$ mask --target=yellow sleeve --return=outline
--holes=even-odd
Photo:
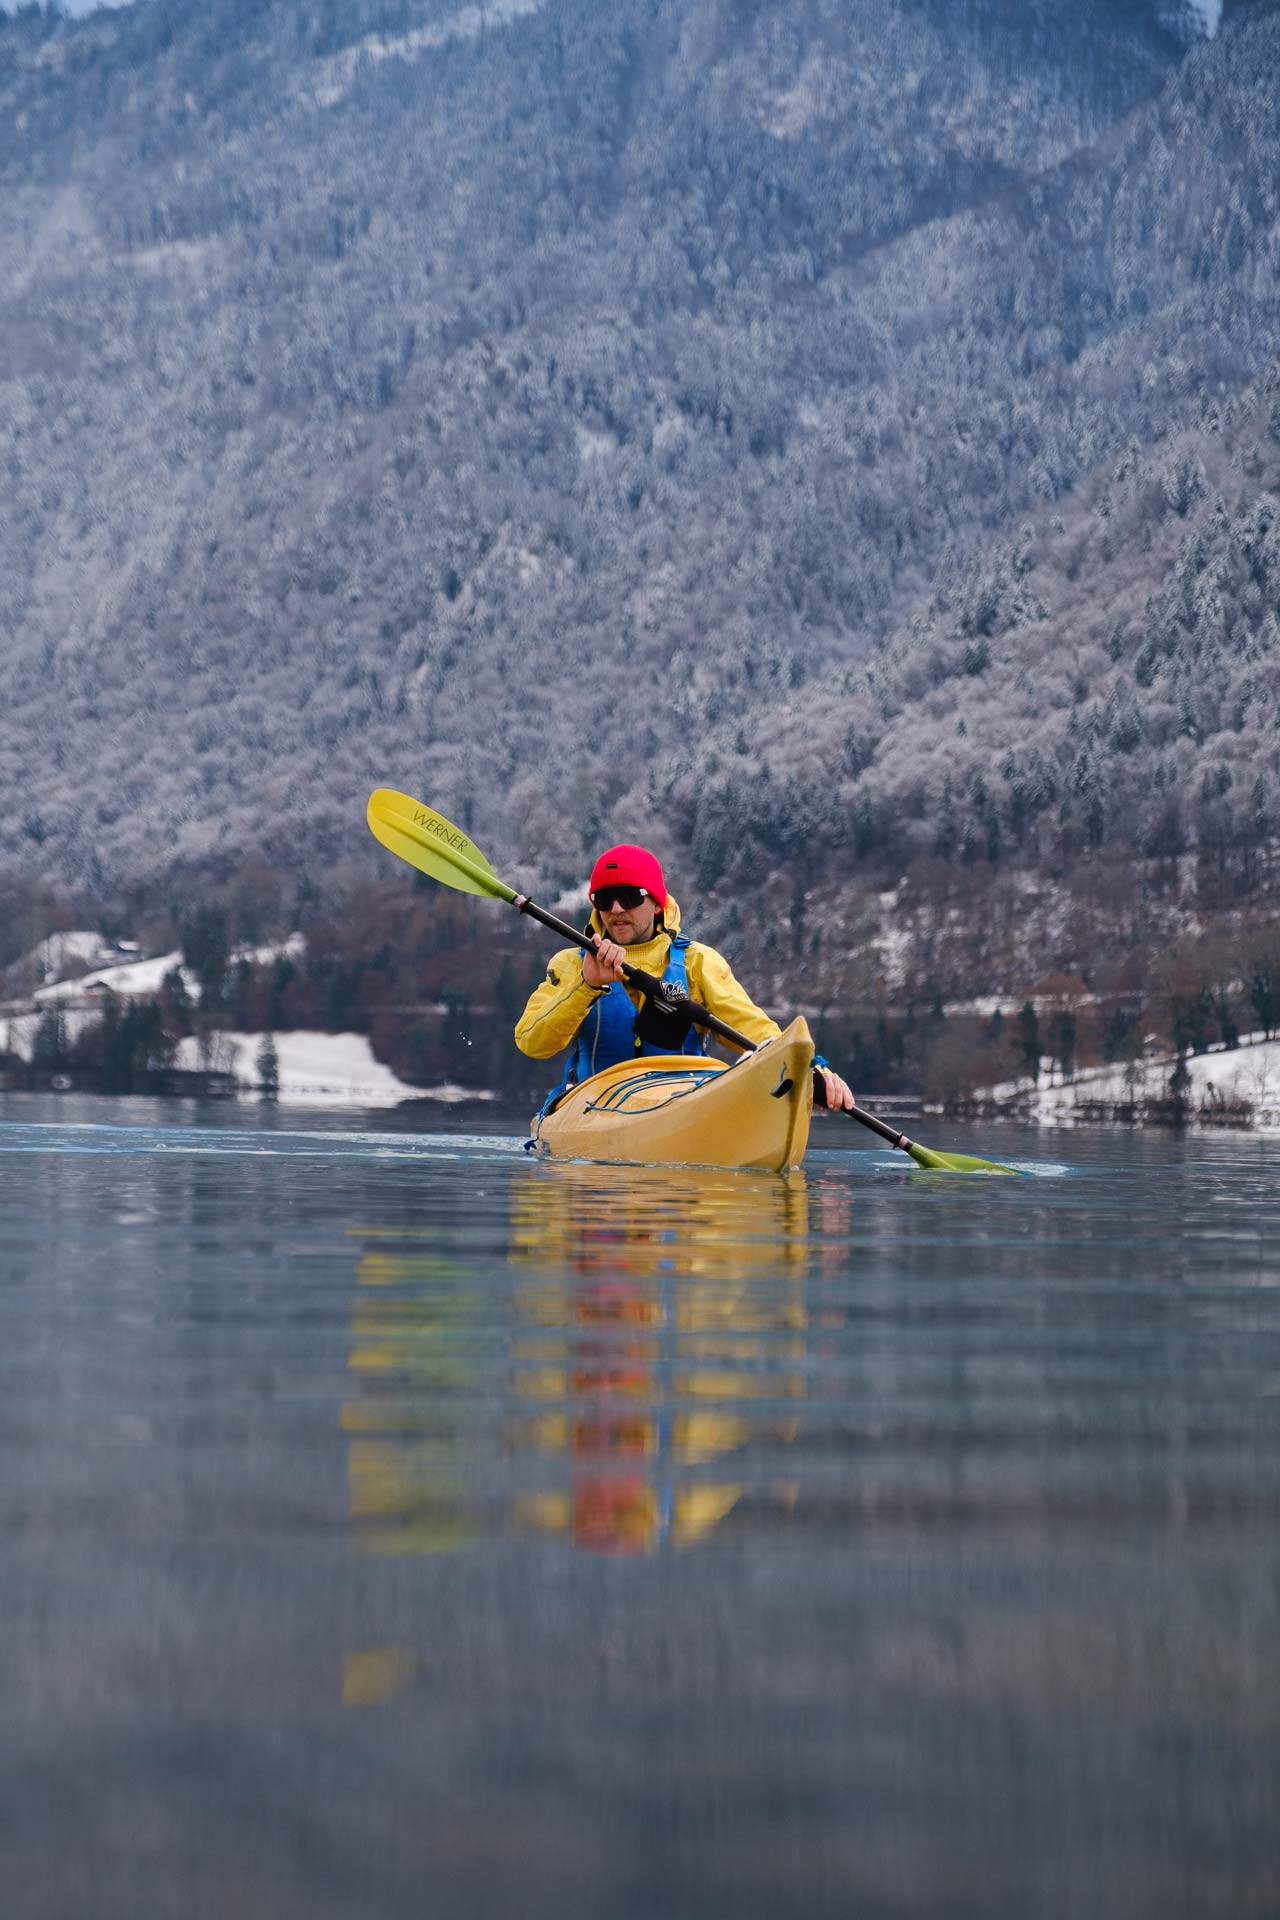
[[[734,975],[727,961],[714,949],[691,941],[685,957],[692,995],[718,1017],[741,1032],[756,1045],[778,1036],[782,1029],[753,1002]]]
[[[550,1058],[569,1045],[590,1008],[605,989],[594,989],[582,979],[581,952],[571,948],[559,951],[551,960],[545,978],[533,992],[515,1028],[516,1043],[522,1052],[533,1058]]]

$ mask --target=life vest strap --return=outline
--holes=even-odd
[[[536,1143],[539,1124],[573,1085],[628,1058],[673,1051],[702,1055],[706,1050],[705,1034],[690,1024],[679,1048],[648,1042],[638,1032],[639,1017],[622,982],[614,982],[608,994],[601,994],[585,1018],[569,1047],[563,1077],[545,1098],[534,1121],[530,1140],[524,1144],[531,1149]],[[689,986],[684,954],[691,941],[686,935],[672,935],[662,983],[688,995]]]

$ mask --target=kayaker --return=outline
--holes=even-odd
[[[667,890],[660,862],[647,848],[628,844],[607,849],[594,864],[589,885],[592,910],[589,930],[597,942],[594,954],[567,947],[553,955],[543,982],[533,992],[514,1032],[518,1047],[531,1058],[548,1058],[570,1048],[564,1080],[555,1093],[639,1052],[704,1052],[704,1033],[660,1009],[622,981],[624,961],[678,987],[757,1044],[780,1035],[781,1028],[751,1001],[720,952],[682,936],[680,907]],[[847,1083],[823,1062],[815,1059],[829,1108],[853,1108],[855,1098]]]

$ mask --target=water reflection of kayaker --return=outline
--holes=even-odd
[[[561,1483],[517,1499],[517,1525],[568,1537],[581,1550],[626,1554],[693,1545],[713,1531],[749,1492],[768,1506],[790,1508],[795,1488],[775,1481],[760,1485],[741,1457],[754,1446],[758,1458],[794,1440],[799,1420],[777,1404],[803,1399],[806,1329],[805,1279],[812,1253],[804,1176],[766,1181],[710,1170],[630,1168],[611,1172],[605,1188],[597,1168],[567,1163],[553,1180],[529,1179],[512,1191],[510,1259],[541,1271],[516,1294],[515,1394],[530,1410],[508,1426],[515,1450],[565,1462]]]
[[[750,999],[720,952],[682,936],[680,907],[667,891],[660,862],[646,848],[621,844],[600,854],[589,879],[592,910],[589,930],[598,942],[595,954],[565,947],[553,957],[543,982],[535,989],[514,1031],[518,1047],[531,1058],[549,1058],[569,1048],[564,1077],[549,1101],[583,1079],[641,1053],[703,1052],[706,1039],[682,1014],[663,1008],[623,982],[624,960],[688,994],[756,1044],[777,1037],[782,1030]],[[827,1106],[852,1109],[855,1097],[846,1082],[821,1060],[814,1061],[824,1080]]]

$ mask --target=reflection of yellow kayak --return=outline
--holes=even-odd
[[[812,1107],[813,1042],[805,1020],[799,1017],[779,1037],[730,1065],[691,1055],[642,1056],[607,1069],[570,1089],[548,1116],[533,1125],[538,1152],[554,1157],[631,1164],[678,1164],[776,1171],[800,1167],[807,1143]]]

